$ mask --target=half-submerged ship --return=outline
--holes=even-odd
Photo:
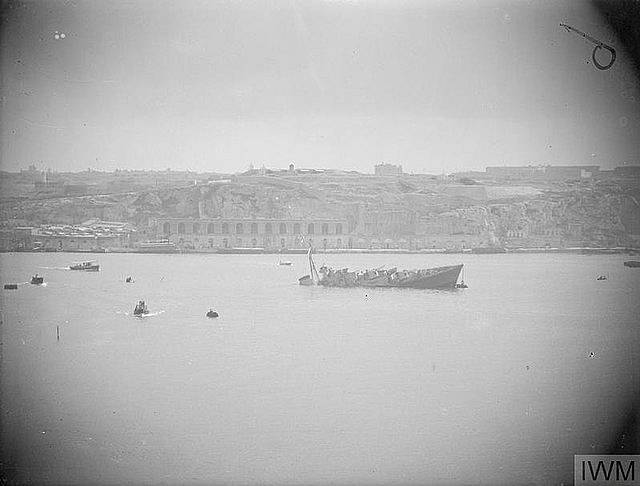
[[[75,262],[70,266],[70,270],[89,271],[99,271],[99,264],[95,261],[86,261],[82,262]]]
[[[310,249],[308,253],[310,269],[310,274],[299,279],[300,285],[319,285],[329,287],[391,287],[425,289],[455,289],[464,264],[423,269],[409,270],[398,270],[394,268],[388,270],[376,269],[357,272],[349,272],[347,268],[338,270],[323,266],[317,271],[312,258]]]

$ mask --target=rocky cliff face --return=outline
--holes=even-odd
[[[4,221],[27,221],[33,224],[52,223],[76,224],[91,218],[131,222],[143,229],[157,217],[196,218],[270,218],[277,219],[340,218],[349,221],[348,232],[397,236],[434,233],[478,235],[485,232],[502,243],[515,246],[552,244],[565,245],[591,244],[606,245],[630,245],[638,242],[640,233],[639,187],[637,182],[608,182],[572,185],[504,186],[495,185],[473,186],[446,183],[427,176],[381,177],[361,175],[311,175],[307,176],[277,177],[254,176],[197,185],[169,187],[119,194],[71,197],[31,198],[27,196],[0,202],[0,219]]]

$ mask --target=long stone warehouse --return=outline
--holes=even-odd
[[[488,244],[487,235],[476,231],[472,234],[446,234],[440,231],[416,235],[357,234],[346,219],[315,219],[311,220],[281,219],[259,219],[226,218],[214,219],[160,218],[154,222],[157,239],[167,239],[179,247],[204,250],[219,248],[261,248],[269,250],[290,249],[303,249],[312,246],[318,249],[342,249],[391,248],[411,249],[438,248],[468,248]]]
[[[281,249],[306,248],[310,245],[319,248],[353,248],[355,243],[353,236],[346,233],[348,226],[347,220],[326,219],[309,221],[297,220],[237,219],[202,219],[167,218],[157,220],[157,237],[167,239],[178,246],[198,249],[211,248],[252,248]]]

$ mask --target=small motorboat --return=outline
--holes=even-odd
[[[95,261],[85,261],[83,262],[75,262],[70,265],[69,270],[89,271],[95,271],[95,272],[99,271],[99,264]]]
[[[282,266],[291,266],[292,264],[292,262],[290,261],[281,261],[283,260],[279,261],[279,265]]]
[[[210,318],[215,318],[219,317],[219,314],[215,311],[211,309],[209,309],[209,310],[206,314],[207,317]]]
[[[126,283],[134,283],[134,281],[132,277],[131,276],[127,276],[125,280]]]
[[[149,314],[149,311],[146,304],[144,300],[140,300],[136,306],[132,315],[140,317],[144,315]]]
[[[39,285],[43,284],[44,280],[45,279],[37,274],[33,276],[32,277],[30,283],[35,285]]]
[[[18,288],[18,284],[14,283],[10,283],[8,284],[4,284],[4,289],[7,290],[17,290]]]
[[[636,268],[640,267],[640,261],[635,261],[631,260],[633,261],[626,261],[622,264],[627,267]]]
[[[596,280],[600,281],[607,280],[607,277],[603,275],[599,275]]]

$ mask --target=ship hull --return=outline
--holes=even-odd
[[[312,286],[314,285],[314,281],[313,280],[309,275],[305,275],[299,279],[299,284],[305,286]]]
[[[357,281],[353,283],[356,286],[369,287],[373,288],[374,287],[389,287],[393,285],[390,285],[387,276],[383,277],[377,277],[367,280],[361,282]]]
[[[625,266],[633,268],[637,268],[640,267],[640,261],[625,261],[624,263],[624,267]]]
[[[396,285],[390,285],[393,286],[403,288],[430,289],[435,289],[454,288],[464,265],[458,265],[447,267],[441,267],[433,270],[440,270],[436,273],[425,276],[406,283],[400,282]]]

